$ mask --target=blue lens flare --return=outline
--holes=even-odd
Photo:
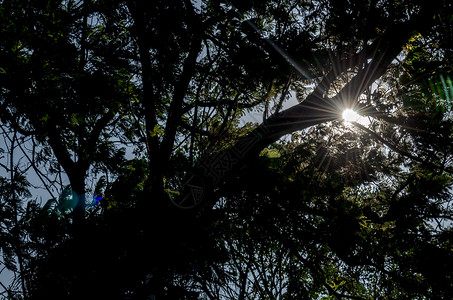
[[[93,195],[93,201],[92,205],[95,206],[97,206],[99,203],[103,198],[102,196]]]

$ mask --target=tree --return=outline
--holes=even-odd
[[[401,162],[397,159],[390,160],[383,152],[376,152],[376,147],[370,147],[375,141],[368,136],[362,136],[348,128],[343,131],[335,130],[329,133],[329,128],[321,128],[312,130],[302,137],[294,135],[294,140],[264,155],[259,166],[253,166],[225,188],[222,214],[227,214],[234,222],[222,221],[225,231],[233,259],[230,265],[231,283],[225,285],[218,298],[226,297],[233,290],[236,299],[242,291],[252,298],[319,298],[324,297],[361,299],[378,298],[391,299],[405,297],[448,298],[451,293],[448,266],[452,263],[445,237],[449,234],[444,207],[450,202],[448,176],[428,174],[422,169],[394,172]],[[338,147],[339,143],[350,147]],[[271,290],[280,286],[280,291]],[[286,274],[281,278],[275,274]],[[262,272],[263,265],[267,272]]]
[[[15,218],[27,224],[18,239],[29,242],[27,272],[21,271],[23,298],[57,297],[62,298],[144,298],[153,294],[156,298],[287,297],[447,297],[451,291],[450,272],[434,272],[427,267],[441,258],[446,271],[451,264],[448,208],[451,167],[450,79],[452,8],[446,1],[302,1],[152,1],[21,1],[1,1],[2,40],[0,46],[1,122],[6,130],[20,136],[23,154],[31,159],[22,171],[4,168],[11,176],[33,170],[50,194],[57,192],[43,207],[31,201],[25,216],[15,212]],[[341,112],[349,106],[373,120],[368,123],[352,122],[356,129],[341,128]],[[241,116],[253,109],[263,112],[263,124],[239,127]],[[283,111],[284,102],[295,97],[300,103]],[[293,143],[274,142],[293,132]],[[89,293],[80,286],[97,286]],[[64,185],[61,175],[67,175],[69,186]],[[35,229],[47,223],[42,233]],[[91,248],[103,255],[92,256]],[[56,231],[48,223],[60,226]]]

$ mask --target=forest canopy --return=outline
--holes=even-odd
[[[453,141],[452,103],[453,99],[453,2],[446,0],[229,0],[76,0],[0,0],[0,299],[451,299],[453,295],[453,215],[452,207]]]

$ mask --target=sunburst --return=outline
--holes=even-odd
[[[343,119],[348,122],[357,122],[361,117],[358,113],[351,109],[345,109],[342,114]]]

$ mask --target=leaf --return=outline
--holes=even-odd
[[[155,137],[157,135],[162,135],[164,133],[164,129],[158,124],[156,124],[154,128],[149,134],[150,137]]]
[[[56,204],[57,204],[57,200],[53,198],[51,199],[49,199],[42,208],[43,211],[49,211],[51,210],[53,205]]]

